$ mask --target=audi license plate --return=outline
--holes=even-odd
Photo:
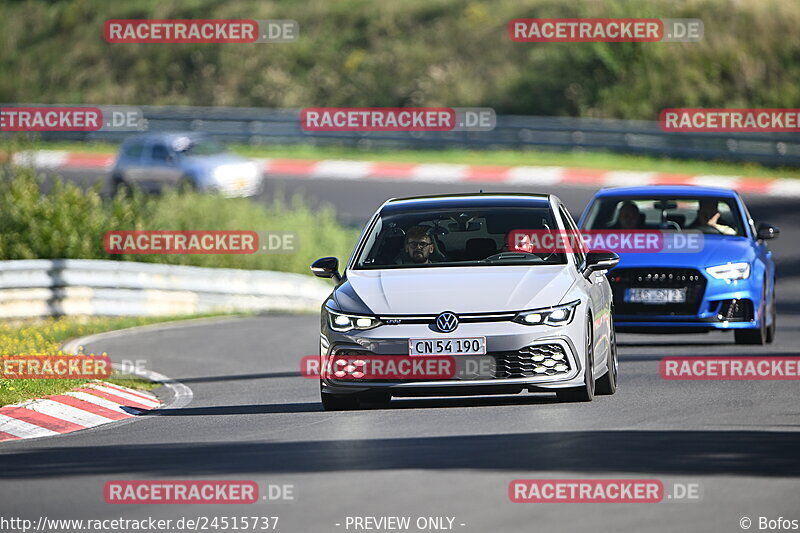
[[[431,338],[409,339],[409,355],[414,356],[441,355],[486,355],[486,346],[485,337],[470,337],[468,338]]]
[[[657,304],[686,303],[686,298],[687,288],[631,288],[626,290],[625,301],[632,303]]]

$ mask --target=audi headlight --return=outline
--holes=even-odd
[[[729,281],[741,280],[749,278],[750,274],[750,264],[746,262],[739,262],[737,263],[730,263],[706,268],[706,272],[714,278]]]
[[[558,306],[519,312],[512,321],[522,324],[529,325],[540,325],[544,324],[554,326],[560,326],[569,324],[574,317],[576,308],[580,303],[580,299],[572,302]]]
[[[355,329],[360,330],[366,330],[375,328],[383,323],[375,317],[364,315],[354,315],[341,313],[326,309],[328,317],[328,322],[331,329],[338,332],[343,332]]]

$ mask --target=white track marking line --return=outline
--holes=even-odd
[[[1,414],[0,415],[0,431],[23,438],[30,438],[59,435],[60,433],[20,420]]]
[[[105,386],[109,388],[116,389],[126,392],[132,395],[141,397],[143,399],[151,401],[158,401],[157,397],[149,392],[136,390],[116,384],[108,383],[100,381],[97,384]]]
[[[767,195],[790,197],[800,197],[800,180],[796,179],[777,179],[770,184],[767,190]]]
[[[712,187],[716,187],[735,190],[741,177],[732,176],[712,175],[697,175],[689,179],[690,183],[700,186]]]
[[[47,415],[85,427],[91,427],[114,421],[113,420],[90,412],[49,399],[41,399],[25,407],[27,409]]]
[[[550,185],[558,183],[562,181],[564,172],[564,167],[530,166],[518,166],[510,168],[504,183],[511,185]]]
[[[608,171],[602,177],[602,183],[606,186],[628,186],[649,185],[659,174],[655,172],[633,171]]]
[[[132,416],[124,410],[122,405],[92,394],[78,391],[71,391],[69,392],[65,392],[64,395],[73,397],[120,413]]]
[[[91,384],[86,387],[110,394],[148,406],[152,406],[151,409],[160,406],[160,402],[156,400],[149,400],[114,389],[96,384]]]
[[[457,182],[465,179],[470,168],[470,165],[448,164],[421,164],[416,166],[410,174],[411,181],[439,182],[444,183]]]
[[[317,163],[311,173],[311,177],[319,177],[339,179],[358,179],[366,177],[372,171],[373,163],[368,161],[323,160]]]

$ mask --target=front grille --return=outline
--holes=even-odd
[[[562,345],[553,343],[528,346],[518,351],[500,352],[491,352],[484,356],[464,356],[468,357],[488,357],[491,363],[488,367],[482,366],[459,364],[458,356],[453,356],[457,361],[458,375],[452,379],[460,381],[468,380],[505,379],[558,376],[570,373],[572,368],[566,353]],[[371,380],[348,377],[345,381],[353,383],[394,383],[428,381],[424,379],[405,380],[401,379],[389,380],[385,379]],[[374,355],[366,350],[348,349],[335,350],[337,355]]]
[[[478,379],[506,379],[536,377],[552,376],[568,374],[571,370],[570,363],[562,346],[558,344],[543,344],[530,346],[517,351],[507,352],[491,352],[487,354],[493,361],[491,375],[463,372],[457,379],[463,380]]]
[[[495,379],[542,376],[551,376],[568,373],[570,369],[569,362],[562,346],[558,344],[532,345],[518,352],[505,353],[495,355],[496,365]]]
[[[612,288],[615,311],[621,315],[656,315],[669,316],[696,315],[703,297],[707,280],[697,269],[664,268],[620,268],[609,271],[608,278]],[[625,302],[625,294],[627,288],[686,288],[686,302],[680,303],[652,304],[633,302]]]

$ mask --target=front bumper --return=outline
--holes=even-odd
[[[572,340],[585,338],[585,324],[575,318],[569,325],[556,327],[546,326],[528,326],[511,322],[462,323],[454,333],[444,334],[436,331],[426,324],[383,325],[371,330],[341,333],[333,331],[323,325],[321,340],[321,352],[323,360],[333,360],[338,353],[367,353],[374,357],[408,355],[408,340],[414,338],[436,338],[485,337],[487,355],[495,361],[496,375],[471,378],[463,376],[451,379],[383,380],[363,381],[323,377],[321,381],[323,393],[342,394],[371,391],[387,392],[395,396],[412,395],[424,395],[513,393],[526,389],[533,391],[579,386],[583,383],[585,364],[584,343]],[[554,375],[530,375],[526,357],[542,353],[542,346],[558,346],[565,357],[568,370]],[[507,365],[508,357],[513,357],[513,367],[510,372]],[[454,355],[453,358],[470,357]]]
[[[638,309],[636,313],[625,313],[626,305],[618,301],[627,287],[617,287],[614,294],[616,311],[614,321],[617,331],[624,332],[670,333],[677,332],[705,332],[715,330],[756,329],[760,327],[759,319],[763,297],[761,283],[752,278],[730,282],[719,280],[705,276],[703,290],[699,292],[695,308],[692,313],[680,312],[659,312],[659,305],[650,305],[648,309]]]
[[[198,182],[198,189],[204,192],[217,193],[228,198],[256,196],[263,191],[263,174],[259,172],[253,176],[234,170],[225,172],[218,176],[216,176],[211,172]]]

